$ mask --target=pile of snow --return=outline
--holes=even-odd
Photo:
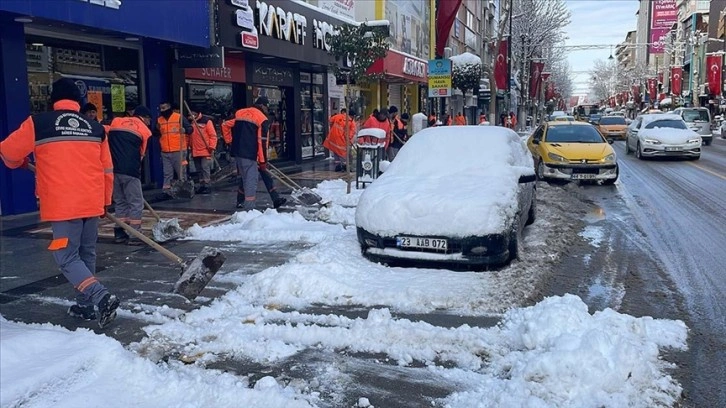
[[[450,59],[454,66],[475,65],[481,65],[482,61],[480,57],[466,51],[465,53],[453,56]]]
[[[517,190],[519,176],[533,174],[534,164],[530,153],[514,131],[500,127],[454,126],[424,129],[401,148],[396,158],[381,177],[365,189],[360,198],[356,216],[356,225],[370,232],[385,236],[404,234],[462,237],[501,232],[517,210]]]

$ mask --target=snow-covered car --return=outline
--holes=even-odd
[[[361,196],[356,211],[357,235],[363,254],[374,261],[413,261],[442,266],[456,264],[467,266],[476,266],[504,264],[518,257],[523,227],[535,221],[536,203],[534,164],[531,155],[518,135],[512,130],[496,126],[448,126],[428,128],[419,132],[404,145],[383,175],[368,186]]]
[[[657,114],[645,114],[638,117],[628,129],[625,147],[626,155],[634,151],[637,158],[642,159],[650,157],[677,156],[699,160],[701,153],[702,138],[686,124],[680,115],[661,113]]]

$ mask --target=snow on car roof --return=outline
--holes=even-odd
[[[681,116],[677,114],[667,113],[659,113],[657,114],[645,114],[641,115],[643,119],[643,123],[647,123],[658,120],[682,120]]]
[[[481,235],[499,232],[505,223],[505,219],[513,217],[516,213],[518,180],[520,176],[534,174],[534,164],[531,155],[517,133],[509,129],[496,126],[443,126],[424,129],[411,138],[402,148],[384,174],[366,188],[361,196],[356,213],[356,225],[381,236],[392,236],[404,233],[419,235],[442,235],[454,237]]]

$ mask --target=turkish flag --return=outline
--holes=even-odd
[[[439,57],[443,57],[445,47],[450,34],[451,29],[454,23],[459,8],[463,0],[437,0],[436,17],[436,55]]]
[[[550,100],[554,98],[555,96],[555,90],[554,83],[548,80],[545,93],[545,98],[546,100]]]
[[[649,95],[651,103],[656,100],[657,92],[657,78],[648,78],[647,81]]]
[[[721,93],[722,69],[722,55],[708,55],[706,58],[705,70],[706,68],[708,82],[709,94],[716,95]]]
[[[664,78],[664,74],[661,72],[659,72],[658,75],[658,83],[661,83],[662,85]]]
[[[506,39],[502,39],[499,44],[498,54],[497,54],[494,73],[497,89],[501,89],[503,90],[507,89],[508,77],[507,79],[508,73],[507,57],[508,51],[508,42]]]
[[[632,85],[632,89],[633,99],[634,103],[639,104],[641,103],[641,99],[640,86],[638,85]]]
[[[551,77],[551,72],[542,72],[541,74],[542,82],[546,82],[549,81],[550,75]]]
[[[682,67],[671,67],[671,79],[670,77],[671,84],[671,93],[675,95],[681,95],[682,91],[682,78],[683,72]]]
[[[542,73],[544,66],[544,62],[530,62],[530,73],[529,96],[531,98],[535,98],[539,95],[541,87],[542,77]]]

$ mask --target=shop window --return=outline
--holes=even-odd
[[[323,144],[327,122],[325,115],[326,110],[324,86],[324,74],[303,72],[301,75],[301,111],[302,115],[301,126],[302,155],[303,159],[324,155],[325,151]]]
[[[283,89],[276,87],[262,87],[254,86],[253,91],[252,100],[254,101],[257,97],[264,96],[268,98],[269,102],[269,110],[268,115],[270,123],[269,142],[268,158],[273,160],[292,156],[291,148],[292,144],[288,139],[288,102],[286,94]]]
[[[233,110],[233,90],[232,83],[217,82],[211,81],[203,81],[187,80],[187,88],[188,102],[191,109],[197,112],[200,112],[215,119],[215,123],[225,119],[227,114]]]

